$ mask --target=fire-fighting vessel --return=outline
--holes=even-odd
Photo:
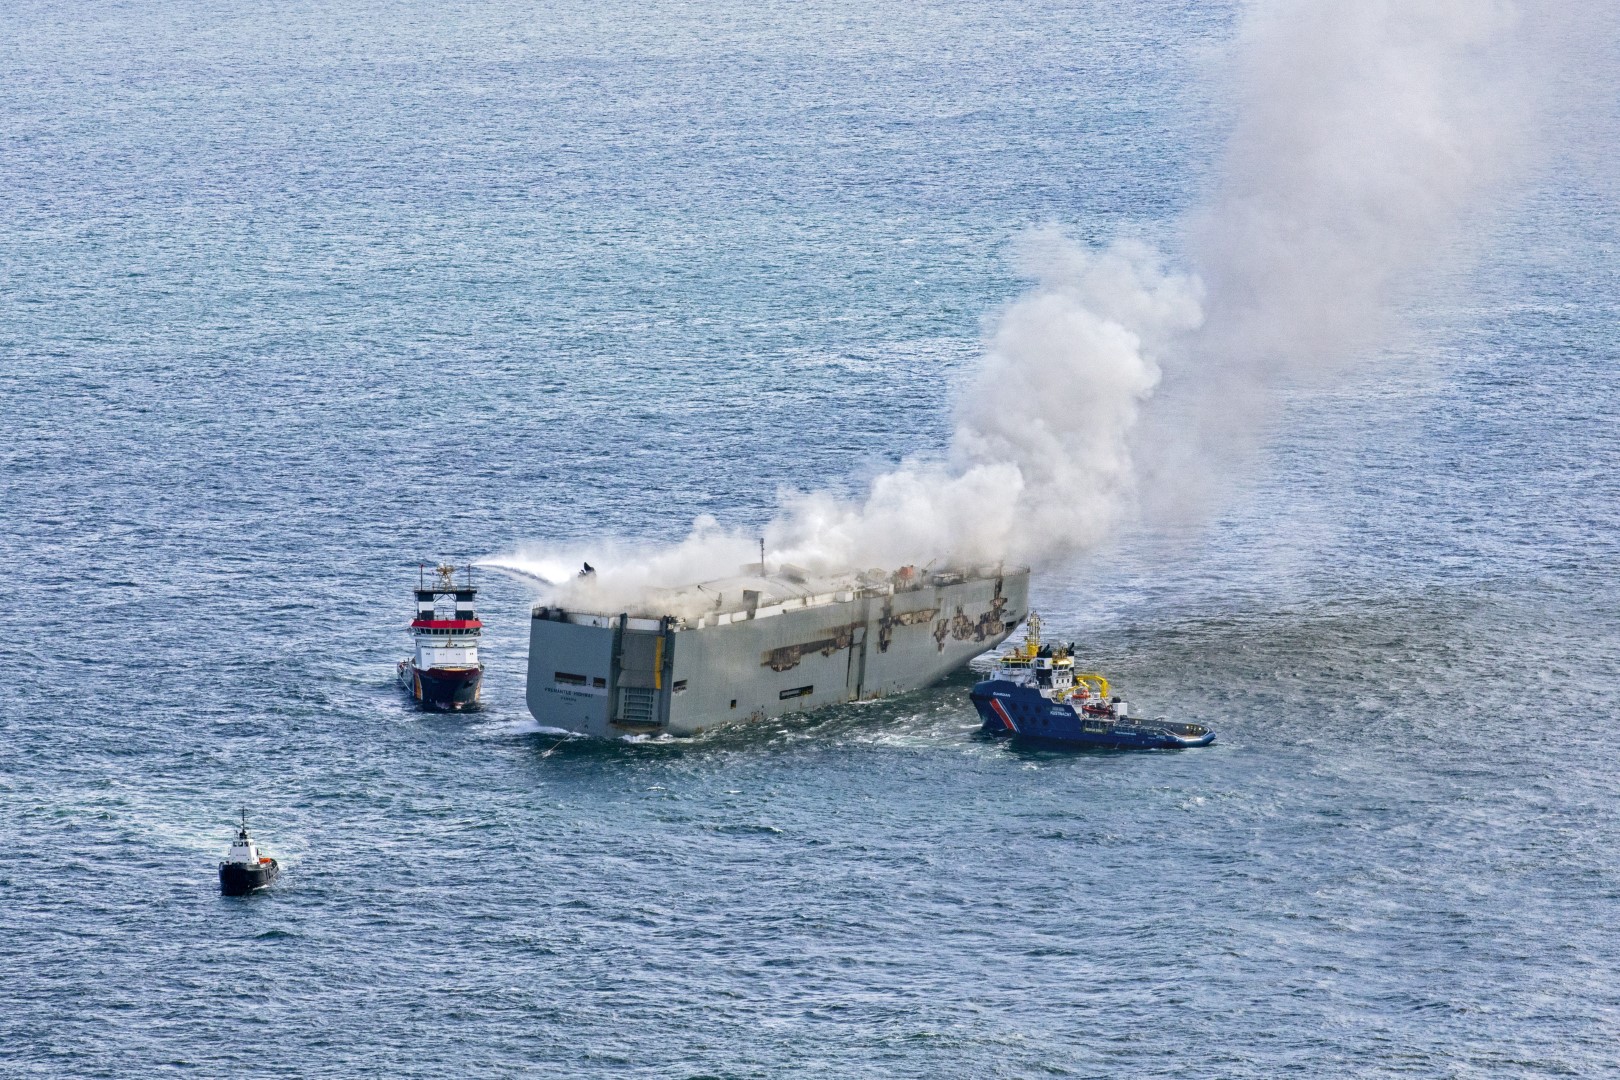
[[[1033,611],[1028,618],[1025,642],[999,655],[989,678],[975,684],[970,697],[984,722],[985,733],[1036,742],[1131,749],[1167,749],[1206,746],[1214,741],[1215,733],[1202,725],[1131,717],[1127,703],[1111,695],[1108,680],[1099,673],[1076,671],[1072,648],[1044,644],[1041,639],[1041,619]]]
[[[476,616],[474,602],[478,590],[472,584],[471,567],[464,568],[462,583],[455,582],[457,567],[441,563],[430,574],[425,565],[420,568],[416,616],[409,628],[414,644],[413,657],[399,661],[398,674],[401,684],[423,708],[457,711],[477,706],[483,669],[478,657],[478,642],[482,626]]]

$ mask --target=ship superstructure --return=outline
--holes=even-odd
[[[762,562],[738,576],[649,594],[635,611],[594,612],[539,605],[532,612],[526,699],[531,712],[544,725],[598,737],[661,733],[688,735],[723,726],[903,692],[930,684],[1001,642],[1022,620],[1027,609],[1028,569],[996,567],[935,571],[906,566],[896,571],[813,575],[786,564],[767,571]]]
[[[416,596],[416,616],[409,628],[414,647],[413,656],[398,663],[399,681],[423,707],[457,711],[477,705],[483,668],[477,653],[482,626],[476,615],[475,600],[478,589],[472,584],[471,567],[465,568],[462,583],[455,580],[457,568],[443,563],[430,572],[422,566]]]

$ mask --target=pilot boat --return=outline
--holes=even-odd
[[[1030,613],[1024,643],[1000,654],[989,677],[975,685],[970,696],[983,722],[983,731],[991,735],[1043,743],[1127,749],[1175,749],[1206,746],[1214,741],[1215,733],[1202,725],[1132,717],[1126,702],[1111,694],[1108,680],[1099,673],[1077,671],[1071,649],[1042,643],[1040,616]]]
[[[242,812],[242,824],[225,860],[218,865],[221,893],[228,896],[244,896],[271,884],[279,874],[279,865],[275,859],[262,855],[246,829],[244,808]]]

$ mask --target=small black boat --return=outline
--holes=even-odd
[[[228,896],[245,896],[271,884],[279,874],[279,865],[275,859],[261,855],[246,829],[244,808],[241,827],[227,857],[218,867],[221,893]]]

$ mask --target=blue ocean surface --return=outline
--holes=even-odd
[[[1289,392],[1260,460],[1184,530],[1125,532],[1110,549],[1036,577],[1033,605],[1145,711],[1214,726],[1209,750],[1150,754],[1037,752],[978,740],[967,671],[925,691],[686,741],[558,744],[524,709],[529,588],[485,578],[484,710],[454,717],[416,713],[392,681],[421,560],[464,561],[531,540],[680,537],[698,513],[746,527],[771,517],[779,488],[859,493],[874,474],[949,442],[952,395],[997,310],[1021,291],[1007,248],[1027,228],[1055,222],[1087,242],[1136,235],[1168,246],[1210,190],[1230,112],[1218,74],[1239,13],[1230,2],[787,3],[213,2],[11,0],[0,12],[0,550],[8,663],[0,707],[0,1074],[10,1077],[261,1076],[1596,1076],[1620,1068],[1620,429],[1620,214],[1589,160],[1549,145],[1467,266],[1411,304],[1402,336],[1343,380]],[[284,873],[248,901],[221,898],[214,874],[240,806]]]

